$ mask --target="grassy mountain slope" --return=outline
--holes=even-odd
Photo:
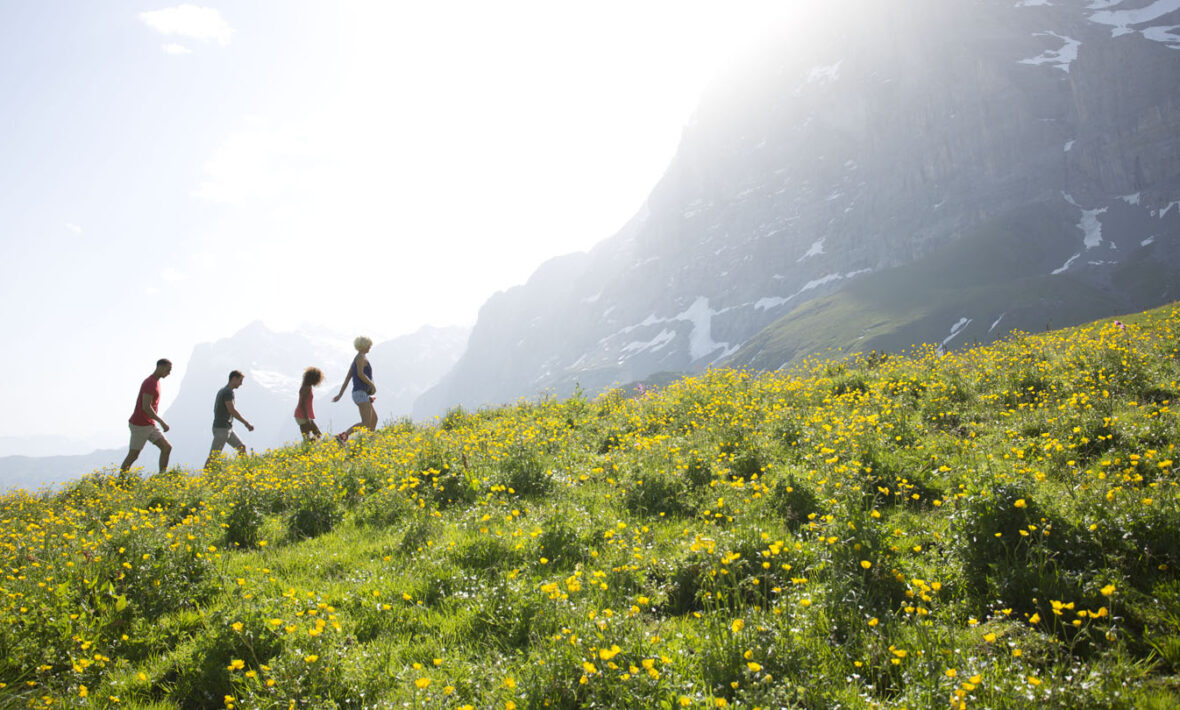
[[[398,424],[340,447],[331,441],[225,462],[212,471],[120,480],[95,474],[56,494],[16,493],[0,500],[0,706],[172,707],[814,707],[1165,708],[1180,702],[1180,505],[1175,467],[1180,430],[1173,407],[1180,385],[1180,306],[1112,322],[1012,339],[969,351],[812,364],[794,375],[716,370],[636,397],[617,390],[596,399],[545,400],[481,412],[453,411],[435,427]]]
[[[774,369],[810,356],[875,350],[895,353],[922,343],[940,343],[951,335],[952,327],[966,317],[971,320],[946,346],[957,347],[989,342],[1013,330],[1036,332],[1146,308],[1180,296],[1174,277],[1150,257],[1148,248],[1116,269],[1113,279],[1117,296],[1068,274],[1050,275],[1060,265],[1059,253],[1077,242],[1077,230],[1070,217],[1049,205],[1036,205],[998,219],[912,263],[855,280],[839,292],[802,304],[758,334],[725,364],[761,370]]]

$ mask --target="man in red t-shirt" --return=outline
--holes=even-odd
[[[172,446],[154,424],[158,421],[164,432],[168,432],[169,426],[157,413],[160,396],[159,380],[170,375],[172,364],[168,359],[159,359],[153,374],[146,378],[141,385],[133,413],[129,419],[129,427],[131,432],[129,452],[121,466],[121,472],[127,472],[139,455],[145,444],[149,441],[160,449],[159,469],[162,474],[166,470]]]

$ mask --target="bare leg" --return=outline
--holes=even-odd
[[[170,455],[172,448],[171,444],[165,440],[156,445],[160,447],[159,468],[160,473],[164,473],[167,469]]]
[[[130,449],[119,470],[124,473],[128,471],[139,455],[142,449]]]

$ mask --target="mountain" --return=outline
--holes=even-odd
[[[226,383],[230,371],[236,369],[245,373],[245,382],[236,392],[235,406],[256,429],[250,433],[238,422],[234,428],[247,447],[260,452],[301,438],[293,418],[303,371],[308,366],[317,366],[325,373],[324,382],[314,391],[317,422],[323,431],[341,431],[358,420],[356,408],[346,393],[339,403],[331,403],[355,353],[350,341],[300,333],[275,333],[257,321],[227,339],[195,346],[175,400],[163,415],[172,430],[167,434],[174,447],[173,463],[194,466],[203,464],[210,446],[214,396]],[[369,355],[378,389],[376,405],[380,422],[410,415],[411,403],[455,363],[466,344],[466,329],[425,327],[414,333],[375,344]],[[151,467],[151,460],[141,460],[138,464]],[[164,387],[174,384],[165,380]]]
[[[95,470],[107,468],[113,470],[119,466],[127,453],[125,449],[115,449],[97,450],[87,454],[50,456],[36,456],[12,455],[0,457],[0,493],[10,489],[19,488],[31,491],[68,481]]]
[[[542,265],[524,285],[493,295],[480,312],[466,352],[451,372],[414,404],[415,416],[437,414],[456,404],[473,407],[581,387],[590,391],[668,371],[691,372],[719,363],[771,369],[832,347],[896,349],[927,340],[953,347],[994,339],[1015,328],[1062,326],[1180,298],[1180,91],[1180,0],[1097,0],[1088,2],[899,0],[893,3],[800,1],[797,23],[776,30],[706,93],[669,167],[641,210],[623,229],[588,252],[564,256]]]

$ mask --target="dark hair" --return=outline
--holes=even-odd
[[[302,386],[315,386],[319,385],[323,378],[323,374],[321,370],[315,367],[309,367],[305,369],[303,376]]]
[[[244,378],[243,373],[237,370],[232,370],[229,374],[228,380],[231,380],[236,377],[240,378]]]
[[[156,363],[157,367],[166,366],[171,366],[172,364],[170,360],[166,358],[161,358]]]

